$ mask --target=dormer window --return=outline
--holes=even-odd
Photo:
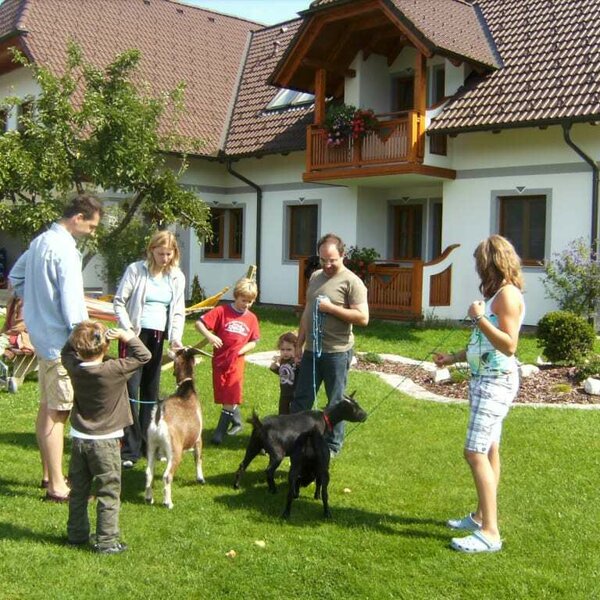
[[[445,64],[436,64],[438,65],[433,65],[429,68],[428,77],[428,84],[427,105],[430,107],[435,106],[445,98]]]
[[[309,93],[301,92],[295,90],[285,89],[280,89],[275,96],[267,106],[267,110],[278,110],[303,105],[309,104],[314,102],[314,95]]]

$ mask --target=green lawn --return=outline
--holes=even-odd
[[[499,555],[465,557],[448,549],[451,532],[444,527],[445,518],[459,516],[473,507],[475,497],[470,475],[461,455],[467,412],[466,405],[443,405],[415,400],[399,394],[369,373],[351,372],[349,388],[356,388],[359,401],[369,412],[377,406],[363,425],[351,425],[343,453],[332,463],[330,493],[333,520],[322,520],[322,505],[312,499],[312,488],[303,491],[287,523],[279,518],[286,498],[285,463],[278,476],[279,494],[268,495],[263,474],[267,459],[259,456],[246,473],[240,492],[232,489],[233,474],[242,457],[250,427],[218,448],[206,445],[204,458],[205,486],[195,484],[192,455],[186,455],[173,486],[174,510],[143,504],[144,464],[123,475],[122,533],[131,550],[121,556],[99,556],[63,545],[67,507],[40,502],[38,456],[33,431],[37,400],[37,383],[28,381],[16,395],[0,394],[0,598],[245,598],[339,598],[474,599],[600,598],[598,474],[600,470],[600,412],[517,407],[507,417],[503,442],[503,480],[499,496],[501,529],[506,545]],[[377,322],[357,335],[357,350],[400,353],[420,359],[437,346],[457,349],[466,336],[465,330],[424,329]],[[244,415],[256,408],[263,415],[277,410],[278,380],[264,368],[247,365]],[[279,333],[298,324],[295,313],[260,309],[263,339],[257,350],[272,349]],[[206,421],[205,440],[209,439],[219,414],[212,402],[209,362],[197,367],[197,381]],[[535,339],[523,339],[521,355],[536,357]],[[173,388],[172,376],[165,374],[162,385],[166,393]],[[189,324],[185,341],[198,341]],[[225,554],[233,549],[238,555],[230,559]],[[154,491],[161,493],[159,478]]]

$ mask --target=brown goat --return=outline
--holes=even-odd
[[[167,398],[158,402],[153,411],[147,435],[148,462],[146,472],[145,501],[153,505],[153,495],[152,486],[154,474],[154,463],[159,453],[167,457],[167,465],[163,475],[164,489],[164,497],[163,504],[170,509],[173,508],[171,489],[173,479],[182,457],[183,452],[193,448],[196,467],[196,478],[199,483],[205,483],[202,468],[202,415],[194,385],[194,375],[195,355],[202,353],[194,348],[184,348],[176,352],[174,362],[174,373],[178,386],[176,392]]]

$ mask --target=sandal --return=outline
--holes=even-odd
[[[475,531],[469,536],[461,538],[452,538],[450,546],[455,550],[460,552],[473,554],[478,553],[489,553],[501,551],[502,546],[502,541],[491,541],[480,531]]]
[[[451,519],[446,522],[446,525],[450,528],[455,530],[472,531],[477,531],[481,529],[482,525],[473,519],[474,513],[470,513],[464,517],[460,519]]]
[[[69,502],[69,494],[62,496],[48,492],[46,492],[46,494],[43,498],[44,501],[56,503],[65,503]]]

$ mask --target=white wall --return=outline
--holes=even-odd
[[[0,98],[15,96],[19,98],[24,98],[28,96],[36,96],[40,93],[40,89],[37,83],[32,77],[29,69],[22,67],[0,76]],[[8,129],[16,129],[17,125],[17,115],[15,109],[9,114],[8,123]]]
[[[547,206],[546,260],[562,250],[569,242],[579,237],[589,238],[591,229],[591,169],[564,143],[560,128],[554,127],[547,130],[529,129],[505,131],[498,135],[484,133],[459,135],[455,141],[453,157],[458,179],[444,183],[444,212],[443,247],[453,243],[460,243],[462,247],[457,250],[453,278],[452,316],[456,318],[466,311],[468,304],[479,295],[472,257],[473,251],[480,240],[497,231],[495,193],[518,195],[517,187],[525,187],[523,194],[547,191],[549,200]],[[546,297],[541,280],[542,267],[524,267],[527,309],[526,324],[535,324],[548,311],[556,308]],[[594,128],[588,125],[573,127],[573,139],[597,160],[600,156],[600,141]]]

